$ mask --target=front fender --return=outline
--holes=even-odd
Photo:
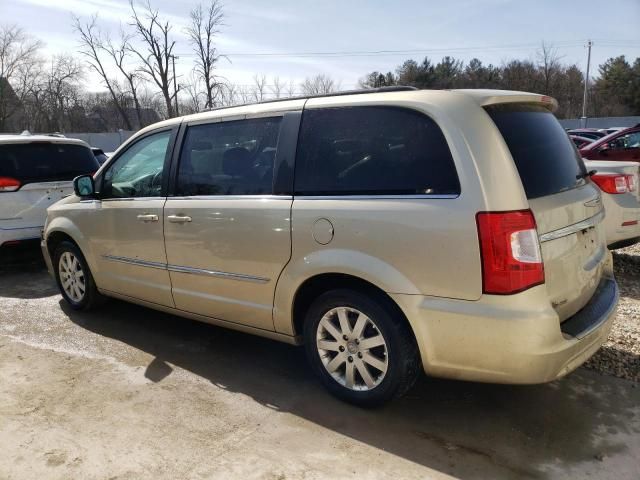
[[[362,279],[376,286],[389,293],[420,294],[418,288],[405,276],[391,265],[375,257],[354,250],[338,249],[326,249],[312,252],[300,258],[293,258],[282,272],[277,284],[274,299],[274,327],[277,332],[289,335],[294,335],[293,314],[293,304],[296,293],[302,284],[307,280],[316,276],[329,273],[335,273],[348,275]]]
[[[60,216],[58,217],[48,218],[43,237],[44,242],[48,245],[49,237],[54,233],[63,233],[70,237],[78,246],[83,254],[92,272],[97,272],[97,266],[94,261],[95,258],[91,249],[91,244],[73,221],[69,218]],[[54,252],[50,252],[51,257]]]

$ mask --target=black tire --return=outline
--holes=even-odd
[[[326,388],[335,396],[347,402],[364,407],[376,407],[402,395],[413,386],[421,370],[420,356],[415,339],[406,322],[388,300],[377,294],[370,294],[348,289],[337,289],[322,294],[313,302],[306,314],[304,326],[304,337],[306,353],[311,367]],[[361,391],[349,388],[341,383],[344,379],[338,380],[324,367],[332,356],[322,355],[317,344],[318,328],[325,314],[339,307],[345,307],[364,313],[371,321],[376,335],[381,333],[386,343],[382,348],[386,349],[386,370],[378,384],[367,390]],[[357,372],[356,378],[364,383],[364,378]],[[346,370],[347,366],[345,361],[343,378],[346,378]],[[357,312],[350,311],[349,316],[357,315]],[[349,358],[349,351],[341,350]],[[373,369],[379,375],[383,372]],[[329,355],[339,355],[330,351]],[[335,336],[326,338],[332,341]],[[339,348],[345,349],[346,343]],[[351,343],[350,347],[359,348]],[[361,384],[358,388],[367,388]],[[355,361],[355,353],[351,358]],[[356,323],[350,318],[351,324]]]
[[[99,293],[97,289],[92,275],[84,256],[78,247],[73,243],[69,241],[63,241],[56,246],[53,258],[53,268],[58,286],[63,297],[73,310],[89,311],[104,303],[106,298]],[[82,296],[78,299],[73,298],[67,293],[63,287],[61,276],[61,258],[67,252],[77,259],[79,266],[84,276],[84,291]]]

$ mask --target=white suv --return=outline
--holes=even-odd
[[[55,202],[73,193],[72,179],[79,175],[95,173],[99,168],[99,164],[86,143],[80,140],[47,136],[25,135],[2,135],[0,139],[0,247],[19,243],[26,240],[39,239],[46,217],[46,209]]]

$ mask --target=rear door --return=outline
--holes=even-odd
[[[550,300],[562,320],[567,319],[585,305],[594,293],[600,281],[607,256],[605,233],[602,224],[604,213],[599,189],[588,179],[584,165],[575,147],[551,112],[542,106],[519,104],[503,104],[486,107],[487,111],[500,131],[510,151],[521,178],[523,186],[536,220],[544,263],[546,285]]]
[[[85,145],[54,142],[26,142],[22,143],[9,143],[0,145],[0,177],[13,179],[20,183],[19,189],[14,192],[6,192],[0,199],[0,228],[8,230],[37,229],[42,227],[46,218],[46,209],[55,202],[73,193],[72,179],[79,175],[96,173],[99,166],[90,149]]]
[[[291,254],[290,220],[292,195],[278,195],[274,188],[274,161],[281,155],[283,143],[279,138],[284,121],[281,113],[259,118],[234,118],[187,125],[177,166],[174,196],[168,197],[164,211],[164,226],[167,260],[176,308],[194,313],[267,330],[273,330],[272,310],[275,285]]]

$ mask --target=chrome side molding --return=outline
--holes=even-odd
[[[166,268],[170,271],[190,274],[210,276],[235,280],[246,281],[258,283],[265,283],[270,282],[268,278],[236,273],[225,272],[187,267],[168,264]]]
[[[171,272],[184,273],[197,275],[210,276],[232,280],[245,281],[257,283],[266,283],[270,281],[269,278],[237,273],[226,272],[204,269],[154,262],[147,261],[125,257],[109,255],[101,255],[105,259],[111,261],[139,266],[158,269],[167,270]]]
[[[134,265],[165,270],[167,269],[167,265],[163,263],[157,262],[153,262],[136,259],[125,257],[109,255],[102,255],[102,257],[108,260],[121,263],[130,264]]]

